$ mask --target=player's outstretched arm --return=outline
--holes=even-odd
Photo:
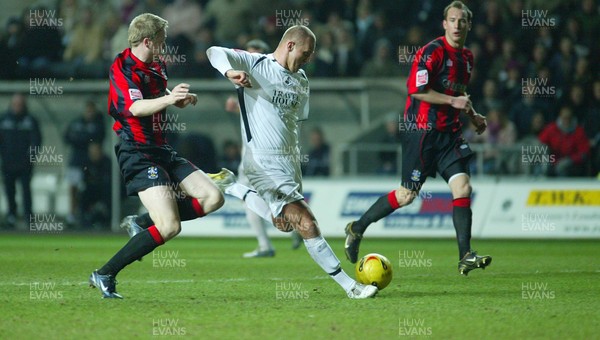
[[[160,111],[171,105],[175,105],[179,101],[185,101],[189,94],[189,90],[190,84],[182,83],[176,86],[167,95],[152,99],[141,99],[137,100],[130,106],[129,111],[135,116],[139,117],[148,116]]]
[[[216,46],[212,46],[207,51],[207,56],[212,66],[237,86],[246,87],[252,87],[249,74],[245,71],[249,69],[254,59],[250,54],[243,51],[238,51]]]

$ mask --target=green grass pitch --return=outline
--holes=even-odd
[[[598,240],[560,241],[473,240],[475,248],[494,256],[493,263],[485,271],[475,270],[467,277],[458,276],[455,240],[448,239],[364,239],[360,255],[375,251],[388,257],[394,266],[394,280],[373,299],[352,301],[310,258],[305,249],[291,250],[289,239],[276,239],[277,256],[273,258],[242,259],[241,254],[255,247],[255,239],[213,238],[177,238],[145,257],[144,261],[133,263],[119,274],[117,289],[126,299],[122,300],[102,300],[99,291],[88,287],[87,278],[92,270],[99,267],[127,241],[126,235],[26,235],[2,234],[0,241],[0,339],[111,339],[152,338],[174,335],[197,339],[400,339],[414,337],[496,339],[524,338],[589,339],[598,337],[600,329],[600,273]],[[354,277],[354,267],[343,258],[343,239],[329,239],[333,249],[342,260],[343,268]]]

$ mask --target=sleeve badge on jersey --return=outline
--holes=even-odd
[[[419,87],[427,84],[428,82],[428,71],[425,69],[417,71],[416,76],[416,87]]]
[[[132,101],[136,100],[143,99],[143,96],[140,90],[138,89],[129,89],[129,94],[130,98]]]

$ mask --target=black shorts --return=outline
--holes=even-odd
[[[176,188],[183,179],[198,169],[198,168],[186,159],[178,156],[175,150],[167,144],[160,146],[146,145],[122,141],[115,146],[115,152],[119,165],[120,170],[125,182],[127,195],[134,196],[139,192],[151,187],[164,185]]]
[[[444,132],[433,129],[429,130],[410,131],[402,134],[402,186],[410,190],[419,191],[427,177],[436,177],[436,172],[440,173],[447,182],[452,175],[463,172],[469,174],[468,160],[474,155],[472,151],[462,135],[460,131],[452,132]]]

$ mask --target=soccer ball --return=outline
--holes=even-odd
[[[385,256],[375,253],[364,255],[357,263],[355,268],[357,281],[364,284],[368,284],[376,286],[380,290],[381,290],[388,286],[392,279],[392,267],[390,261]]]

